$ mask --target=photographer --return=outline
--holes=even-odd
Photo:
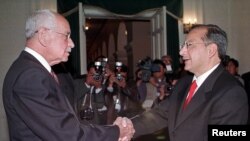
[[[140,70],[138,73],[139,80],[138,78],[137,83],[137,87],[139,94],[140,102],[141,100],[143,108],[148,109],[150,109],[154,104],[159,102],[162,100],[171,93],[172,86],[167,80],[165,76],[165,70],[166,72],[165,65],[161,60],[157,59],[156,59],[153,61],[147,59],[148,62],[145,63],[145,62],[138,65]],[[148,72],[150,68],[150,73],[145,73],[145,71]],[[144,66],[147,65],[147,67]]]
[[[126,65],[124,65],[120,62],[116,62],[116,67],[114,72],[109,78],[109,80],[107,88],[107,94],[109,102],[108,111],[107,117],[108,123],[112,123],[118,115],[119,116],[132,117],[139,113],[141,109],[140,104],[137,100],[137,92],[135,92],[136,88],[135,82],[129,81],[127,77],[128,73],[128,69]]]
[[[103,75],[102,73],[96,65],[98,65],[92,62],[87,67],[88,72],[86,75],[81,78],[77,79],[74,80],[75,84],[75,102],[76,112],[80,121],[93,123],[98,124],[105,124],[106,116],[105,112],[107,108],[105,101],[104,89],[102,83],[103,79]],[[84,113],[84,109],[85,111],[87,113]]]
[[[100,74],[103,78],[102,81],[103,86],[104,85],[108,84],[107,83],[107,81],[112,73],[114,73],[110,70],[110,66],[108,62],[108,58],[104,56],[100,55],[102,56],[98,56],[95,60],[95,66],[99,68],[96,70],[100,71],[96,73]]]

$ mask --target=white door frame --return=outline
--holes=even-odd
[[[152,51],[151,55],[152,59],[159,58],[163,55],[167,55],[167,41],[166,16],[166,12],[168,15],[168,10],[167,12],[165,5],[161,8],[148,9],[133,15],[128,15],[116,14],[102,8],[94,6],[86,5],[82,6],[82,3],[79,3],[78,6],[67,12],[63,14],[66,17],[77,11],[79,12],[79,25],[80,57],[80,73],[82,74],[86,74],[87,72],[86,65],[87,67],[87,56],[86,51],[87,53],[86,42],[86,36],[84,28],[85,26],[85,19],[88,18],[109,19],[122,19],[120,18],[126,19],[145,20],[149,20],[151,23],[152,47]]]

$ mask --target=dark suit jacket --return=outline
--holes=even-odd
[[[52,70],[54,71],[58,78],[59,84],[59,85],[61,88],[63,92],[64,92],[70,103],[74,109],[75,111],[74,98],[75,94],[74,89],[74,84],[73,79],[71,75],[67,70],[63,63],[59,63],[59,64],[52,66]]]
[[[29,141],[42,141],[40,140],[50,141],[118,141],[119,129],[117,126],[104,126],[84,125],[79,122],[74,112],[65,95],[61,90],[57,83],[46,69],[31,55],[27,52],[23,51],[17,60],[12,64],[5,78],[3,89],[3,101],[8,120],[10,139],[12,141],[18,140]]]
[[[150,111],[132,120],[136,131],[135,137],[152,132],[165,127],[168,127],[169,133],[169,137],[171,141],[207,141],[207,133],[208,125],[213,124],[218,125],[243,124],[247,124],[248,108],[248,104],[246,92],[239,82],[232,76],[220,65],[217,69],[213,71],[199,88],[187,107],[183,112],[182,106],[186,97],[187,93],[192,81],[193,76],[187,76],[180,80],[179,80],[174,89],[172,94],[165,100],[155,107]]]

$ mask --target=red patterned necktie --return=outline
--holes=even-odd
[[[197,85],[196,80],[194,80],[191,85],[188,95],[183,106],[183,110],[184,109],[186,108],[188,104],[191,100],[194,94],[195,90],[197,87]]]
[[[52,70],[51,73],[52,76],[59,85],[59,81],[57,76]]]

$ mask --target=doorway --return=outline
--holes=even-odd
[[[121,15],[113,13],[99,7],[84,5],[83,7],[81,3],[77,7],[65,13],[65,16],[69,15],[77,10],[79,13],[79,35],[80,61],[78,65],[80,65],[80,74],[85,74],[86,70],[87,62],[97,56],[101,54],[110,57],[111,61],[121,60],[130,67],[134,71],[135,66],[139,59],[142,59],[147,56],[151,57],[152,59],[159,58],[163,55],[167,54],[166,19],[166,7],[164,6],[160,8],[151,9],[143,11],[134,15]],[[95,21],[102,23],[100,27],[99,33],[110,33],[107,35],[103,35],[99,34],[94,37],[95,39],[89,45],[88,41],[90,40],[88,36],[88,32],[85,28],[90,20]],[[141,37],[146,36],[141,43],[137,43],[143,38]],[[140,28],[145,26],[147,30]],[[142,33],[143,35],[136,35]],[[147,33],[143,33],[144,30]]]

